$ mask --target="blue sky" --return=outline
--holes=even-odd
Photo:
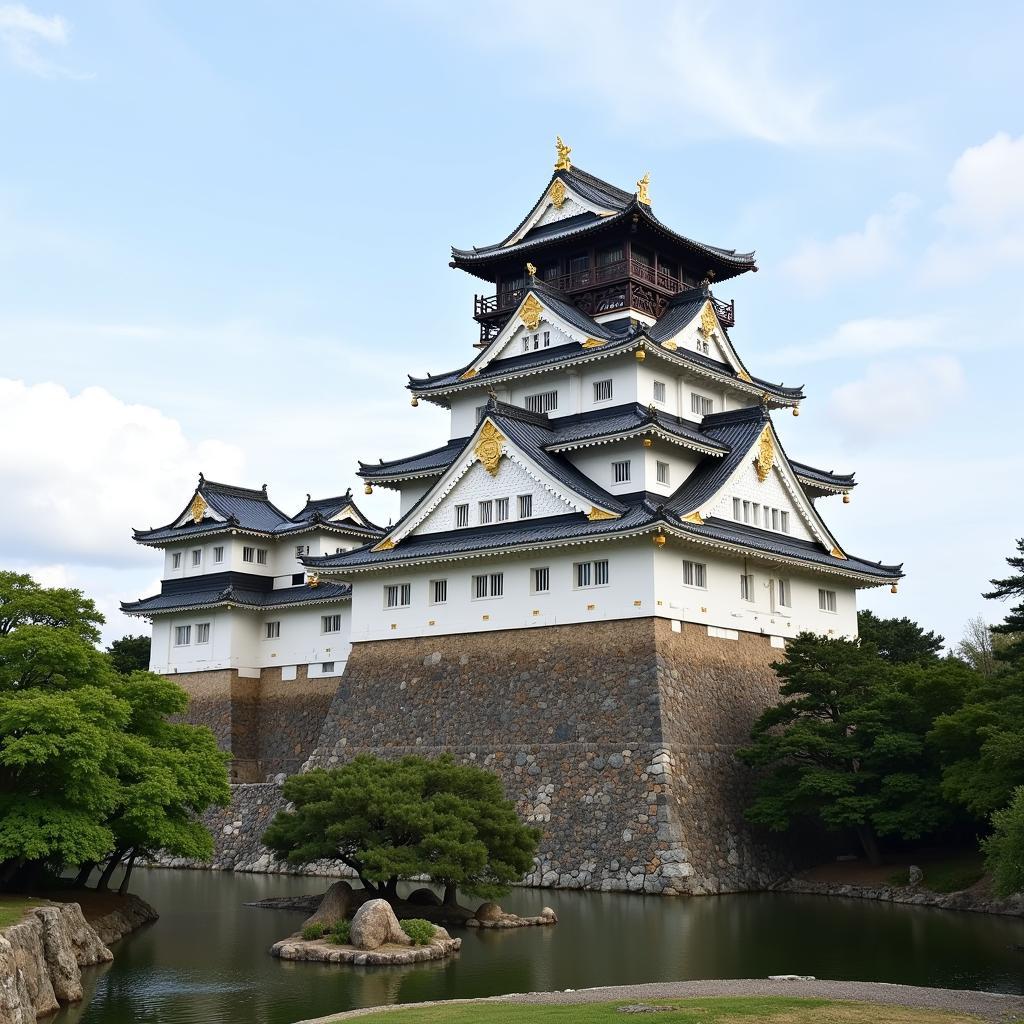
[[[1021,5],[657,4],[587,4],[73,3],[0,4],[0,563],[84,588],[102,603],[112,637],[137,626],[115,614],[116,603],[154,590],[160,558],[132,544],[130,527],[164,524],[185,504],[198,472],[256,486],[266,481],[282,508],[356,485],[355,460],[397,457],[446,440],[446,415],[430,406],[409,409],[404,374],[454,369],[473,353],[472,295],[482,284],[447,267],[448,246],[492,243],[517,224],[549,178],[556,132],[571,143],[576,164],[628,188],[648,170],[655,213],[683,233],[714,244],[757,250],[761,271],[716,289],[738,303],[734,342],[755,374],[807,387],[801,418],[776,417],[791,456],[859,476],[852,504],[823,503],[824,515],[850,552],[907,565],[899,596],[869,590],[862,603],[884,614],[908,614],[955,641],[969,616],[1003,614],[978,596],[1024,529],[1019,417],[1024,246],[1024,73],[1019,53],[1024,17]],[[360,503],[383,522],[397,512],[397,496],[384,491]]]

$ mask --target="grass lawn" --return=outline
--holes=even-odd
[[[0,929],[18,922],[27,911],[35,907],[45,905],[47,901],[32,897],[0,895]]]
[[[864,1003],[782,997],[721,997],[696,999],[623,1001],[572,1005],[474,1004],[421,1007],[368,1015],[359,1019],[386,1024],[624,1024],[628,1021],[649,1021],[653,1024],[749,1024],[764,1021],[780,1024],[977,1024],[980,1018],[932,1010],[908,1009]],[[655,1005],[676,1007],[669,1011],[631,1014],[620,1012],[618,1008],[631,1005]]]

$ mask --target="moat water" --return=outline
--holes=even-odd
[[[1024,993],[1024,920],[843,899],[777,894],[751,894],[685,899],[527,889],[517,890],[501,901],[506,910],[532,914],[549,904],[560,914],[558,926],[507,931],[456,931],[464,940],[461,953],[451,960],[399,968],[367,968],[278,961],[266,952],[272,943],[297,929],[304,913],[246,907],[247,900],[323,891],[331,880],[197,871],[145,870],[134,873],[132,889],[159,909],[161,919],[116,944],[114,963],[87,971],[87,1001],[50,1018],[58,1024],[281,1024],[362,1006],[531,991],[685,979],[762,977],[782,973]]]

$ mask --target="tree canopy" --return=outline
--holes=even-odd
[[[144,671],[123,676],[115,670],[108,655],[94,647],[102,617],[92,602],[77,591],[41,588],[25,575],[0,571],[0,815],[0,885],[22,884],[44,869],[58,871],[68,865],[91,865],[109,859],[115,866],[123,852],[163,849],[189,857],[210,852],[210,836],[194,818],[212,803],[229,800],[225,755],[217,750],[214,735],[205,728],[167,722],[167,716],[184,712],[188,697],[176,683]]]
[[[295,865],[323,858],[339,859],[354,870],[367,890],[384,898],[395,899],[398,878],[424,875],[445,886],[445,901],[454,902],[457,886],[482,897],[495,898],[530,869],[540,833],[520,822],[496,775],[474,766],[457,764],[449,755],[433,760],[411,755],[392,762],[362,754],[341,767],[292,776],[284,782],[283,795],[295,808],[279,812],[263,837],[268,848]]]
[[[881,658],[893,664],[904,664],[933,661],[940,655],[945,639],[931,631],[927,631],[907,617],[897,618],[880,618],[869,610],[860,610],[858,614],[858,634],[862,646],[873,648]]]
[[[942,790],[941,766],[925,739],[935,717],[958,706],[973,673],[959,661],[941,661],[925,654],[914,661],[905,657],[906,650],[892,661],[878,655],[874,644],[803,633],[788,644],[785,660],[773,665],[780,679],[782,701],[762,714],[753,727],[752,744],[738,753],[742,761],[761,770],[755,798],[746,813],[750,820],[780,832],[800,820],[816,821],[829,830],[853,829],[872,863],[880,859],[877,836],[894,835],[910,839],[927,835],[952,819],[954,810]],[[903,636],[913,636],[913,630],[900,630]]]
[[[996,657],[1001,660],[1014,662],[1024,660],[1024,601],[1020,601],[1009,610],[1002,623],[992,627],[993,632],[1007,638],[1010,642],[1002,649],[996,652]],[[1016,540],[1017,554],[1006,558],[1006,562],[1013,572],[1005,578],[989,580],[993,590],[984,594],[987,599],[1000,600],[1007,600],[1011,598],[1024,598],[1024,538]]]
[[[119,673],[127,675],[134,671],[147,671],[150,663],[151,637],[143,635],[127,635],[112,642],[106,649],[112,664]]]

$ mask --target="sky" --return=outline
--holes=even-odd
[[[574,164],[628,189],[648,171],[654,213],[681,233],[712,244],[757,251],[760,271],[715,288],[737,304],[733,340],[753,374],[807,390],[800,418],[775,417],[791,458],[858,476],[851,504],[818,503],[847,552],[906,567],[900,591],[862,590],[861,604],[883,615],[907,615],[956,642],[972,615],[998,622],[1005,609],[980,597],[1024,530],[1024,460],[1020,442],[1024,245],[1024,5],[664,3],[638,10],[634,3],[323,3],[0,0],[0,566],[87,591],[107,616],[107,640],[146,627],[119,614],[118,604],[158,590],[160,554],[132,543],[131,529],[170,522],[190,499],[197,476],[268,488],[276,505],[295,512],[306,498],[358,490],[357,460],[394,459],[447,441],[447,414],[430,404],[409,407],[405,375],[456,369],[473,355],[472,295],[488,286],[448,267],[449,250],[502,239],[528,211],[550,176],[557,133],[571,145]],[[397,515],[396,493],[356,494],[363,512],[382,523]]]

